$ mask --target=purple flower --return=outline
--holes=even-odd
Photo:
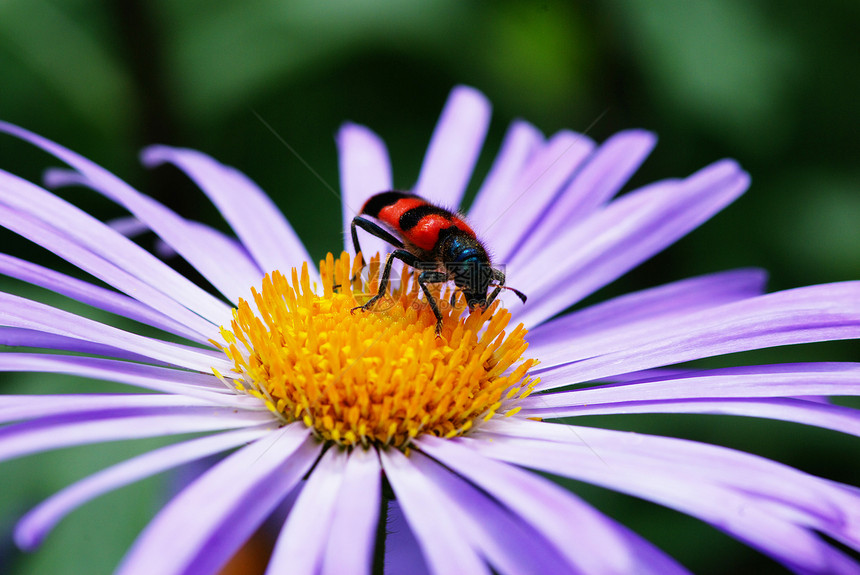
[[[0,171],[0,224],[56,253],[114,290],[2,254],[0,272],[161,330],[164,338],[133,333],[11,294],[0,293],[3,343],[49,351],[0,354],[0,370],[68,373],[127,384],[149,392],[117,395],[3,396],[0,400],[0,460],[73,445],[134,438],[203,433],[112,466],[62,490],[20,519],[15,535],[19,547],[33,550],[68,512],[96,496],[145,477],[219,454],[226,454],[171,499],[144,530],[117,570],[124,574],[215,573],[277,509],[288,509],[268,566],[271,573],[370,573],[380,520],[398,523],[398,533],[388,536],[386,572],[477,573],[672,573],[686,570],[662,551],[533,470],[569,477],[650,500],[705,521],[799,573],[860,573],[860,566],[834,543],[860,550],[860,491],[748,453],[687,440],[557,423],[550,420],[596,414],[651,413],[720,413],[798,422],[858,435],[858,411],[829,403],[825,396],[859,395],[860,365],[844,363],[800,363],[699,370],[671,366],[706,357],[789,344],[860,337],[860,283],[846,282],[764,294],[765,273],[748,268],[694,278],[626,295],[556,318],[558,314],[696,228],[746,190],[750,179],[735,162],[723,159],[684,179],[660,181],[615,197],[655,145],[654,135],[636,130],[619,133],[599,146],[581,134],[563,131],[547,139],[526,122],[513,123],[467,217],[507,271],[507,283],[528,294],[528,301],[469,315],[448,308],[442,338],[435,338],[433,314],[416,304],[415,280],[407,274],[384,311],[349,313],[376,279],[364,284],[348,254],[315,267],[291,227],[261,190],[242,174],[196,151],[158,146],[143,152],[146,166],[173,163],[196,182],[232,227],[235,237],[179,216],[91,162],[50,141],[6,123],[0,129],[45,149],[72,168],[47,172],[47,186],[86,185],[121,205],[132,215],[131,229],[148,229],[198,270],[220,296],[198,287],[119,232],[35,184]],[[413,192],[441,205],[458,206],[486,134],[490,108],[484,97],[470,88],[455,88],[442,114]],[[393,187],[385,144],[365,127],[346,124],[338,135],[345,230],[367,197]],[[370,237],[362,245],[368,254],[388,247]]]

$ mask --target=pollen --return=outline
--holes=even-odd
[[[252,287],[249,301],[240,299],[229,327],[221,327],[223,342],[217,344],[235,365],[231,374],[216,374],[240,392],[258,397],[283,423],[302,421],[322,440],[346,446],[390,446],[406,450],[412,439],[424,433],[448,439],[465,433],[490,419],[516,413],[518,400],[528,396],[537,382],[527,374],[537,360],[521,359],[528,346],[522,324],[506,333],[511,314],[496,301],[486,309],[467,313],[462,297],[438,285],[431,288],[443,315],[442,334],[435,335],[436,317],[422,297],[414,274],[408,266],[371,310],[360,308],[377,292],[380,257],[373,257],[363,280],[359,262],[344,252],[337,260],[330,253],[320,265],[321,286],[311,285],[307,264],[292,270],[290,280],[278,270],[264,277],[260,291]]]

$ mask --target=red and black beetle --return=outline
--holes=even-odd
[[[356,253],[361,251],[357,233],[358,227],[398,248],[388,255],[377,294],[357,309],[370,310],[383,295],[387,287],[394,258],[420,271],[417,280],[437,320],[436,333],[441,333],[442,316],[437,303],[428,290],[427,284],[452,281],[463,294],[470,309],[484,308],[492,303],[503,289],[512,290],[524,303],[527,297],[518,290],[505,286],[505,274],[499,269],[493,267],[487,251],[469,225],[457,214],[432,204],[416,195],[400,191],[387,191],[376,194],[369,198],[351,224],[351,234]],[[364,216],[372,217],[385,225],[390,231]],[[490,286],[496,287],[488,294]]]

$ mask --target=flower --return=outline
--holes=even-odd
[[[243,175],[196,151],[157,146],[143,152],[148,167],[171,162],[189,175],[223,214],[236,238],[179,216],[78,154],[15,126],[0,123],[0,129],[48,151],[73,169],[47,172],[47,186],[87,185],[117,203],[199,271],[220,296],[202,289],[118,232],[45,189],[7,172],[0,172],[0,222],[107,284],[112,290],[8,255],[0,256],[2,273],[158,329],[165,337],[134,333],[12,294],[0,293],[0,319],[6,344],[51,351],[0,354],[0,370],[66,373],[129,384],[149,393],[3,396],[0,402],[0,459],[63,447],[122,439],[201,433],[102,470],[52,496],[21,519],[14,535],[19,546],[33,550],[64,515],[92,498],[141,478],[218,454],[226,454],[170,500],[141,534],[117,570],[121,573],[216,573],[279,506],[288,509],[269,563],[270,573],[369,573],[386,541],[377,538],[380,521],[401,521],[409,527],[388,536],[386,568],[437,573],[674,573],[686,569],[653,545],[533,470],[578,479],[662,504],[708,523],[800,573],[857,573],[860,566],[833,543],[860,550],[860,491],[757,456],[701,442],[562,423],[554,419],[611,413],[717,413],[793,421],[858,435],[858,412],[830,403],[825,396],[857,395],[860,365],[844,363],[803,363],[700,369],[682,367],[685,362],[749,349],[860,337],[860,283],[844,282],[764,294],[764,273],[748,268],[674,282],[555,317],[701,224],[748,189],[749,178],[733,160],[719,161],[684,179],[661,181],[615,197],[656,143],[653,134],[636,130],[619,133],[599,146],[583,135],[565,131],[545,139],[532,125],[514,122],[468,216],[506,270],[508,283],[528,294],[528,302],[466,314],[448,307],[441,338],[408,273],[390,296],[390,308],[353,313],[363,291],[374,292],[376,275],[362,279],[347,253],[314,267],[288,223],[259,188]],[[459,205],[485,135],[490,106],[479,92],[462,86],[451,92],[413,192],[442,205]],[[385,144],[365,127],[347,124],[338,132],[345,228],[367,196],[393,187]],[[371,237],[364,246],[368,254],[386,248]]]

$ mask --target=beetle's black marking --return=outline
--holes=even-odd
[[[411,209],[403,213],[400,217],[398,223],[402,231],[407,231],[415,227],[424,217],[432,215],[438,215],[450,220],[452,216],[451,212],[439,207],[432,205],[428,203]]]
[[[371,197],[366,203],[361,212],[375,218],[378,218],[380,211],[384,208],[393,204],[400,199],[418,197],[414,195],[399,191],[390,191],[377,194]]]

